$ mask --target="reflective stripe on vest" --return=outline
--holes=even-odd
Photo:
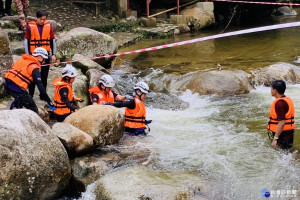
[[[69,83],[59,80],[58,81],[53,83],[56,87],[54,93],[54,105],[56,108],[57,109],[53,112],[59,115],[63,115],[66,114],[71,113],[71,111],[69,107],[67,107],[66,103],[62,101],[61,97],[59,93],[59,90],[64,87],[68,89],[68,99],[71,103],[72,102],[74,101],[73,94],[72,85]]]
[[[6,73],[4,77],[11,80],[12,81],[17,85],[26,90],[28,89],[28,85],[32,83],[33,82],[32,71],[37,68],[40,69],[40,64],[38,60],[34,57],[30,55],[24,54],[20,59],[16,61],[10,70]],[[35,65],[30,67],[29,66],[33,64]]]
[[[278,124],[277,113],[276,115],[275,107],[276,103],[280,100],[284,100],[288,105],[289,108],[288,111],[285,116],[285,124],[283,128],[283,131],[294,130],[295,128],[295,122],[294,118],[295,114],[295,110],[293,100],[288,97],[285,96],[285,97],[275,99],[272,104],[270,110],[269,119],[270,119],[268,123],[268,129],[273,132],[276,132]]]
[[[135,109],[130,109],[126,107],[125,110],[125,116],[124,127],[133,128],[144,128],[146,127],[145,123],[146,113],[146,108],[144,104],[141,100],[136,97],[134,98],[135,104]]]
[[[92,101],[93,103],[92,96],[94,94],[98,96],[98,100],[97,104],[114,103],[115,101],[114,99],[114,95],[112,91],[110,89],[109,93],[107,93],[99,88],[98,86],[95,86],[89,89],[91,103]]]
[[[48,51],[49,53],[51,49],[50,46],[50,34],[51,26],[49,21],[45,21],[45,22],[42,29],[42,36],[40,36],[40,31],[39,33],[38,27],[35,21],[32,21],[27,24],[30,26],[30,34],[31,34],[29,46],[30,46],[30,53],[31,53],[38,47],[42,47]]]

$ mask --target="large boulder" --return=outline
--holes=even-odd
[[[261,85],[270,86],[273,81],[276,80],[284,80],[289,83],[294,84],[300,83],[300,71],[299,67],[296,66],[291,64],[285,63],[281,62],[283,63],[277,63],[264,68],[258,69],[251,71],[252,77],[252,81],[257,85]]]
[[[6,96],[6,92],[4,88],[4,83],[5,81],[4,77],[0,77],[0,98],[2,98]]]
[[[108,174],[101,178],[96,183],[94,191],[97,200],[98,199],[120,200],[118,199],[127,200],[140,199],[147,200],[145,199],[158,200],[172,200],[195,199],[206,199],[208,194],[206,190],[204,182],[199,175],[182,172],[162,173],[154,172],[143,166],[137,166],[135,167],[131,167]]]
[[[211,25],[215,23],[214,11],[214,7],[213,2],[199,2],[181,11],[180,15],[185,15],[187,19],[187,22],[190,27],[191,28],[195,30],[200,30]]]
[[[79,28],[75,28],[64,34],[61,34],[60,38],[57,41],[57,56],[63,60],[71,60],[75,54],[80,54],[86,57],[92,57],[116,53],[118,48],[118,45],[115,39],[106,34],[87,28],[81,27],[77,27]],[[105,67],[110,67],[111,62],[112,58],[108,59],[95,59],[94,61]]]
[[[224,96],[244,94],[248,93],[254,88],[250,83],[247,73],[240,70],[222,70],[220,71],[199,72],[195,77],[186,87],[192,91],[192,92],[196,92],[200,94],[215,94],[220,96]]]
[[[9,45],[9,41],[8,37],[4,31],[0,28],[0,70],[4,70],[9,68],[11,67],[13,63],[13,59],[11,51]]]
[[[53,199],[61,193],[68,184],[71,176],[71,170],[67,153],[63,146],[50,127],[35,113],[29,110],[23,109],[17,110],[8,110],[0,111],[1,115],[0,126],[0,161],[1,165],[0,176],[0,199],[22,199],[27,200]]]
[[[117,143],[123,136],[123,113],[119,109],[112,106],[98,105],[91,105],[81,109],[67,117],[64,122],[68,123],[89,134],[93,138],[94,142],[97,146],[103,147],[103,146]]]
[[[93,87],[97,85],[98,84],[101,77],[102,76],[106,74],[105,72],[101,71],[98,69],[89,69],[86,74],[89,80],[89,87]]]

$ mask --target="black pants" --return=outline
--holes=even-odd
[[[61,115],[55,114],[55,115],[57,122],[63,122],[64,121],[66,117],[67,117],[72,113],[68,113],[68,114]]]
[[[0,0],[0,13],[9,13],[11,9],[12,0],[6,0],[5,3],[5,8],[4,10],[3,4],[3,0]]]
[[[18,102],[20,106],[24,107],[33,111],[37,113],[38,115],[38,109],[35,103],[32,98],[28,93],[27,91],[17,92],[14,91],[9,89],[10,88],[5,88],[8,94],[10,95],[16,99],[18,98]]]
[[[135,134],[135,136],[140,135],[147,135],[146,131],[145,133],[145,128],[139,128],[135,129],[135,128],[124,127],[124,131],[130,135],[134,136]]]
[[[42,66],[41,69],[41,81],[46,91],[47,85],[47,80],[50,67],[49,65],[45,66]],[[35,88],[35,84],[33,83],[29,85],[29,93],[32,98],[34,96]],[[46,59],[45,62],[45,64],[50,64],[50,60],[52,59]],[[44,100],[42,96],[40,94],[40,99],[43,100]]]
[[[277,142],[277,145],[283,149],[288,149],[292,148],[293,144],[294,136],[294,130],[289,130],[291,131],[284,131],[281,133]],[[273,133],[273,137],[275,135],[274,131]]]

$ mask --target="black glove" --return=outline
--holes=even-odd
[[[145,120],[145,124],[150,124],[152,121],[153,120]]]
[[[114,104],[108,102],[108,103],[103,104],[105,105],[111,105],[112,106]]]

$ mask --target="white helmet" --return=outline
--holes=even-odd
[[[74,67],[70,64],[67,64],[63,70],[62,71],[62,77],[67,77],[65,76],[72,78],[77,76],[78,74],[78,73]]]
[[[41,47],[37,47],[32,53],[33,56],[41,56],[45,59],[48,59],[48,53],[45,49]]]
[[[147,83],[143,82],[138,82],[134,87],[134,89],[138,89],[143,93],[147,94],[152,91],[149,90],[149,87]]]
[[[106,74],[104,75],[100,78],[99,83],[101,83],[106,87],[111,88],[115,86],[115,82],[111,76]]]

